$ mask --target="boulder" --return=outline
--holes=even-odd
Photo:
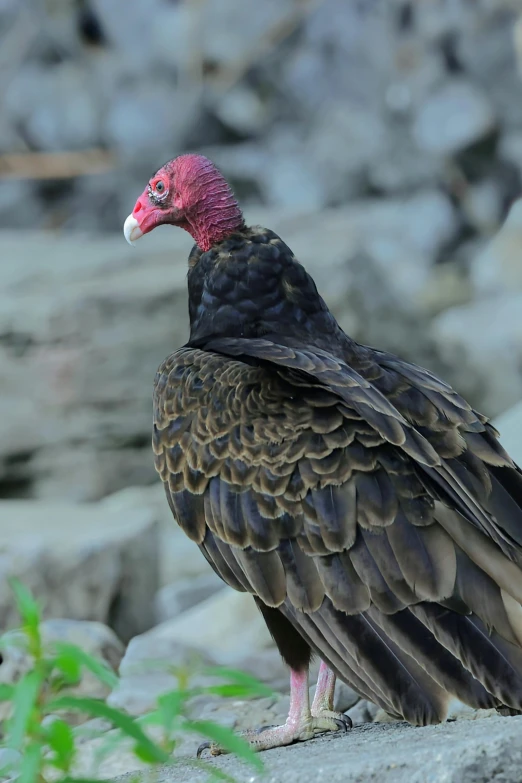
[[[515,405],[498,416],[494,419],[493,423],[500,433],[500,440],[502,445],[517,464],[522,466],[522,402],[520,401]]]
[[[172,620],[162,623],[148,632],[131,640],[120,667],[121,680],[118,688],[109,696],[109,703],[132,714],[143,714],[151,709],[160,694],[174,687],[177,681],[172,669],[176,665],[196,663],[200,661],[228,666],[249,671],[260,679],[264,679],[262,666],[263,652],[268,649],[268,679],[281,678],[284,667],[280,659],[275,672],[273,666],[278,657],[272,647],[272,640],[251,595],[225,587],[216,594]]]
[[[190,609],[224,588],[224,582],[208,567],[206,572],[195,578],[186,581],[176,582],[166,585],[159,590],[155,598],[156,616],[157,623],[172,620],[186,610]]]
[[[420,151],[442,155],[453,155],[483,138],[495,129],[495,113],[486,95],[470,81],[454,79],[442,86],[428,97],[420,107],[414,123],[413,134]]]
[[[128,487],[105,498],[104,506],[122,513],[137,507],[143,507],[149,511],[159,523],[160,559],[158,575],[160,587],[174,584],[185,586],[201,577],[209,577],[213,572],[196,544],[186,536],[178,526],[174,519],[166,498],[162,482],[156,477],[155,483],[147,487],[136,486]]]
[[[471,400],[488,416],[498,415],[522,399],[522,323],[520,317],[522,309],[522,292],[512,291],[447,309],[434,319],[431,326],[431,335],[440,357],[453,368],[451,382],[461,394]]]
[[[27,585],[42,603],[45,618],[65,617],[77,620],[93,620],[109,624],[124,642],[151,627],[154,621],[154,597],[157,591],[159,550],[158,529],[153,513],[149,509],[137,508],[119,512],[101,504],[83,505],[37,502],[5,501],[0,504],[0,622],[3,629],[16,626],[19,620],[7,579],[15,576]]]
[[[472,261],[470,275],[476,294],[482,298],[491,297],[498,293],[518,291],[522,291],[522,265],[520,261],[522,250],[522,198],[514,202],[502,227],[477,257]]]

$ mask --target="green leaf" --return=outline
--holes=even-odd
[[[53,661],[55,668],[59,669],[63,676],[59,683],[60,687],[64,685],[73,685],[78,683],[81,678],[81,666],[77,660],[68,655],[59,653]]]
[[[206,667],[201,671],[204,675],[217,677],[222,680],[229,681],[229,683],[242,687],[244,690],[242,695],[261,696],[270,696],[274,693],[270,688],[251,675],[238,670],[221,667]],[[217,686],[209,686],[210,689]]]
[[[24,628],[29,641],[29,651],[36,659],[40,658],[42,653],[40,629],[41,613],[40,607],[38,603],[34,598],[30,590],[15,578],[10,578],[9,583],[14,594],[17,607],[21,616]]]
[[[15,687],[12,700],[13,706],[13,714],[9,721],[8,740],[9,746],[19,750],[22,748],[32,714],[37,702],[40,690],[43,683],[43,678],[41,673],[33,670],[27,674],[19,681]]]
[[[78,778],[67,776],[60,779],[59,783],[111,783],[111,781],[105,780],[105,781],[99,778],[94,779],[92,778]],[[131,783],[131,781],[128,782]]]
[[[60,719],[55,719],[45,731],[46,740],[55,754],[52,763],[59,769],[65,772],[69,770],[75,755],[75,748],[73,731],[67,723]]]
[[[200,734],[215,742],[226,750],[247,761],[259,770],[263,770],[263,765],[260,759],[244,739],[233,733],[230,729],[210,721],[205,721],[198,720],[194,721],[188,721],[183,724],[183,729]]]
[[[142,745],[135,745],[133,749],[133,753],[139,760],[149,764],[154,764],[157,760],[154,754],[151,753],[148,748],[147,748]]]
[[[206,694],[216,695],[227,698],[252,697],[252,689],[249,685],[233,684],[221,684],[223,685],[207,686],[202,688],[202,692]],[[263,692],[263,695],[270,695],[270,690],[267,694]]]
[[[22,619],[26,625],[34,627],[39,624],[41,614],[39,604],[34,598],[30,590],[16,578],[12,578],[8,581],[15,596],[15,600]]]
[[[42,763],[42,744],[34,742],[25,747],[19,775],[17,779],[17,783],[35,783],[41,778],[40,774]]]
[[[77,666],[78,673],[82,666],[89,670],[104,684],[113,689],[118,685],[119,680],[116,674],[102,661],[94,657],[75,645],[67,643],[57,642],[55,648],[58,654],[56,659],[58,667],[65,671],[63,666],[69,666],[71,671]]]
[[[0,702],[12,700],[15,692],[15,687],[16,686],[2,683],[0,686]]]
[[[143,731],[135,720],[127,715],[111,707],[102,701],[86,697],[64,696],[50,701],[46,706],[47,712],[53,712],[61,710],[76,710],[90,714],[91,716],[105,718],[125,734],[135,740],[138,746],[148,751],[155,762],[169,762],[169,755],[151,740]]]
[[[179,691],[172,691],[160,696],[157,701],[157,712],[160,719],[160,723],[167,731],[171,729],[175,721],[181,714],[185,701],[186,693]]]

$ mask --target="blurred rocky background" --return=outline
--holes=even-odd
[[[356,339],[399,353],[440,373],[483,412],[496,417],[522,399],[522,107],[522,0],[47,0],[0,0],[0,499],[0,615],[2,628],[17,623],[5,579],[16,573],[46,601],[46,616],[95,624],[71,635],[85,634],[106,651],[97,623],[106,623],[128,647],[122,666],[122,688],[110,698],[139,714],[166,682],[157,672],[135,678],[133,665],[158,652],[176,661],[188,650],[212,649],[215,660],[249,669],[282,690],[286,675],[249,598],[220,587],[195,547],[175,529],[153,469],[150,447],[152,378],[161,360],[187,338],[186,261],[191,237],[163,226],[132,249],[123,241],[122,224],[152,172],[167,159],[190,149],[211,156],[233,184],[250,222],[263,223],[280,233],[310,271],[344,328]],[[244,705],[222,719],[241,726],[243,711],[256,718]],[[507,435],[520,431],[521,410],[504,424]],[[375,710],[357,704],[354,720],[372,720]],[[343,708],[353,707],[353,693],[340,696]],[[264,714],[257,722],[274,723],[274,714]]]

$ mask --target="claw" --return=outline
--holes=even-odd
[[[211,753],[211,755],[215,755],[213,754],[212,753],[212,747],[213,743],[208,741],[200,744],[197,750],[197,758],[199,759],[204,751],[208,749]]]
[[[348,715],[343,715],[341,717],[334,719],[336,724],[340,731],[347,732],[348,730],[353,728],[353,723],[351,719]]]

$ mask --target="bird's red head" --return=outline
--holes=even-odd
[[[244,226],[241,211],[229,185],[211,161],[201,155],[186,154],[173,159],[160,168],[150,180],[124,225],[124,237],[131,243],[161,224],[170,224],[182,227],[191,234],[200,248],[205,251]]]

